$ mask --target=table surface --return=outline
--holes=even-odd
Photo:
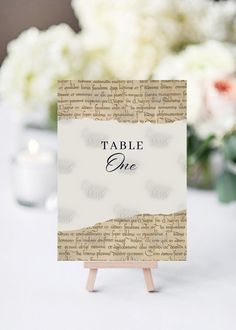
[[[91,329],[134,330],[138,329],[179,330],[199,329],[214,330],[236,330],[236,204],[224,205],[219,204],[214,193],[191,190],[188,193],[188,262],[160,262],[158,269],[152,270],[157,289],[157,293],[146,293],[142,270],[128,269],[99,270],[96,285],[98,292],[89,293],[84,290],[88,272],[80,262],[57,262],[56,240],[57,218],[56,212],[21,207],[15,203],[10,183],[11,175],[9,160],[18,140],[19,132],[18,126],[13,123],[7,111],[1,111],[0,129],[2,138],[0,142],[0,195],[1,201],[0,224],[0,329],[7,330],[84,330]]]

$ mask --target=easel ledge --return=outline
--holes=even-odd
[[[152,292],[156,290],[155,289],[152,277],[151,269],[156,268],[157,268],[157,262],[153,261],[130,261],[124,262],[126,261],[119,262],[113,261],[115,262],[105,262],[87,261],[89,262],[84,262],[84,267],[88,269],[89,269],[89,274],[86,288],[89,292],[93,292],[97,273],[98,269],[109,268],[134,268],[143,269],[144,277],[146,283],[146,287],[148,292]]]

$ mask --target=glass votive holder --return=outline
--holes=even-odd
[[[12,159],[12,182],[13,192],[18,203],[25,206],[34,207],[38,207],[45,206],[48,199],[56,190],[57,173],[56,158],[56,154],[48,150],[40,148],[38,142],[35,140],[30,140],[28,144],[28,149],[19,150]]]

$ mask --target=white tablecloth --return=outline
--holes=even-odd
[[[236,324],[236,204],[220,205],[213,193],[190,190],[188,194],[188,262],[160,262],[158,269],[153,271],[154,278],[158,292],[149,295],[145,290],[143,276],[141,270],[101,270],[98,275],[96,286],[99,292],[91,294],[85,291],[87,272],[79,262],[57,262],[56,239],[56,213],[50,213],[46,211],[21,207],[15,203],[10,184],[11,172],[9,166],[9,159],[19,140],[19,132],[6,111],[1,111],[0,128],[1,135],[0,144],[0,263],[0,330],[91,330],[137,330],[141,329],[176,330],[223,330],[235,330]]]

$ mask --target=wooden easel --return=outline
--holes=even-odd
[[[94,290],[94,286],[98,269],[109,268],[136,268],[143,269],[144,277],[146,283],[146,287],[148,292],[152,292],[156,290],[155,289],[152,277],[151,269],[157,267],[157,262],[153,261],[142,261],[138,262],[134,261],[120,262],[96,262],[90,261],[88,262],[84,262],[84,267],[89,269],[89,274],[86,287],[89,292],[93,292]]]

